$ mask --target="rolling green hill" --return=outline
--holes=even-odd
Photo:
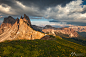
[[[0,43],[0,56],[3,57],[72,57],[70,54],[73,52],[75,52],[77,54],[78,53],[79,54],[84,53],[82,54],[86,57],[85,53],[86,55],[86,47],[75,43],[73,42],[68,41],[63,39],[58,39],[58,38],[57,36],[57,40],[19,40],[11,41],[7,41]],[[76,56],[72,56],[74,57]]]

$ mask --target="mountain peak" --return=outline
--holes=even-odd
[[[23,19],[22,15],[20,19]]]
[[[24,19],[25,17],[28,21],[29,17],[25,14],[24,13]]]
[[[7,18],[14,18],[12,16],[8,16]]]
[[[28,17],[26,16],[28,15],[24,14],[24,18]]]
[[[19,23],[19,18],[18,19],[17,17],[16,22]]]
[[[24,16],[23,20],[30,26],[31,26],[31,22],[29,18],[25,13]]]
[[[17,19],[19,19],[18,16]]]
[[[9,15],[6,19],[5,17],[3,23],[7,23],[14,24],[16,20],[14,18],[10,16]]]
[[[29,21],[30,21],[29,17],[25,14],[24,13],[24,18]]]

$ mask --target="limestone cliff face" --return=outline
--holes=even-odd
[[[1,37],[0,40],[1,38],[5,40],[2,41],[7,40],[16,40],[25,39],[29,40],[40,39],[45,36],[45,34],[34,30],[31,28],[31,23],[29,18],[25,13],[23,19],[22,16],[19,20],[18,17],[15,22],[12,26],[12,27],[7,30],[7,32],[5,32],[2,34],[0,36]],[[4,33],[5,34],[6,36],[8,31],[8,37],[3,38]]]

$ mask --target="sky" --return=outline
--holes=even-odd
[[[30,18],[33,25],[43,26],[48,25],[50,25],[58,27],[63,27],[77,25],[82,26],[86,26],[86,0],[0,0],[0,24],[2,23],[4,18],[8,16],[11,16],[15,18],[16,20],[16,18],[21,16],[22,14],[22,17],[24,13],[25,14]]]

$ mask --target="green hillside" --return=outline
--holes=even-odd
[[[74,56],[69,55],[73,52],[77,53],[75,54],[79,53],[77,54],[82,54],[86,57],[85,53],[86,55],[86,47],[72,42],[62,39],[59,39],[55,40],[21,40],[11,41],[7,41],[0,43],[0,56],[3,57],[76,57]]]

